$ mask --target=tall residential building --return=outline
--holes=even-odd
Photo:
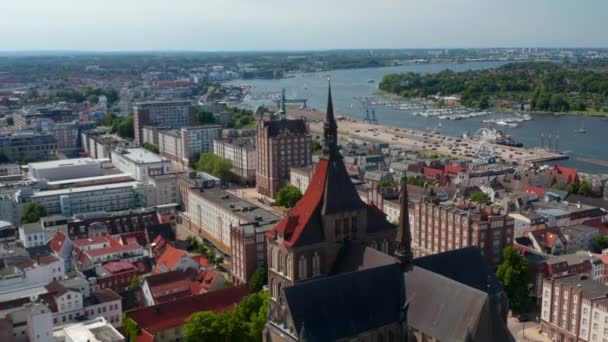
[[[201,153],[213,151],[213,141],[221,137],[222,125],[203,125],[199,126],[186,127],[179,129],[158,130],[158,142],[159,152],[174,161],[187,165],[192,159],[197,157]]]
[[[482,253],[489,264],[496,266],[500,263],[503,248],[513,243],[514,219],[501,212],[498,208],[490,207],[475,207],[464,200],[453,206],[436,204],[430,201],[416,202],[413,209],[410,208],[410,215],[413,221],[412,234],[414,255],[418,257],[449,251],[470,246],[476,246],[480,248]]]
[[[570,274],[565,276],[548,278],[543,281],[541,316],[540,320],[542,333],[546,335],[553,341],[590,341],[602,342],[608,340],[608,286],[601,282],[591,280],[585,275]]]
[[[312,158],[312,141],[309,129],[304,119],[296,119],[290,120],[286,119],[285,100],[283,96],[277,120],[266,121],[262,120],[258,123],[256,140],[257,158],[256,188],[259,193],[274,198],[280,188],[289,181],[291,167],[311,165]]]
[[[196,109],[190,101],[178,100],[180,101],[159,101],[139,102],[134,105],[134,120],[135,142],[139,144],[143,144],[143,128],[145,125],[164,126],[175,128],[179,128],[192,125],[195,120]]]
[[[252,137],[239,137],[241,138],[215,140],[213,144],[213,152],[220,157],[230,160],[232,163],[232,172],[240,178],[243,183],[250,184],[255,183],[257,164],[256,156],[255,139]]]
[[[362,201],[349,177],[337,147],[337,125],[334,118],[330,92],[327,119],[324,128],[325,141],[324,156],[319,162],[305,194],[296,205],[267,235],[270,310],[263,336],[265,342],[331,341],[514,341],[506,326],[507,299],[502,285],[476,248],[467,248],[412,260],[407,187],[403,184],[401,191],[399,227],[390,224],[379,209]]]

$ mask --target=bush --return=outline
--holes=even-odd
[[[302,198],[302,194],[298,188],[292,185],[287,185],[278,191],[276,199],[275,204],[289,208],[294,207],[298,201]]]

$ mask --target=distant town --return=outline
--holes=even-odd
[[[378,341],[608,341],[608,174],[585,172],[562,162],[570,157],[558,147],[559,136],[540,133],[541,146],[534,148],[520,143],[507,131],[543,112],[606,114],[608,49],[492,48],[488,49],[348,50],[303,52],[45,53],[0,53],[0,341]],[[441,63],[505,62],[496,70],[387,75],[377,86],[386,93],[358,99],[365,107],[364,119],[334,109],[341,84],[329,79],[323,89],[323,109],[309,107],[310,98],[289,98],[289,88],[259,95],[266,103],[253,107],[247,103],[255,94],[248,81],[285,79],[308,73],[323,73],[336,70]],[[442,133],[439,126],[421,130],[386,124],[377,120],[374,105],[412,111],[413,116],[437,118],[437,122],[475,118],[501,109],[511,117],[487,120],[488,127],[457,136]],[[580,157],[582,161],[604,168],[606,160]],[[558,92],[545,86],[570,84]],[[585,126],[568,128],[585,135]]]

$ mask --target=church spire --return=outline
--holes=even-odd
[[[413,259],[411,248],[411,235],[409,217],[409,211],[407,185],[405,171],[401,181],[400,202],[400,213],[399,222],[396,239],[396,243],[395,258],[404,265],[408,263]]]
[[[331,84],[329,81],[328,92],[328,99],[327,106],[326,119],[324,125],[324,145],[323,152],[325,156],[332,158],[339,156],[338,148],[337,143],[338,136],[337,131],[337,125],[334,114],[332,97],[331,90]]]
[[[281,95],[281,99],[279,113],[279,117],[281,120],[285,120],[286,118],[286,103],[285,92],[285,88],[283,88],[282,91]]]

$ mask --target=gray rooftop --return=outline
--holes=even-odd
[[[260,226],[256,227],[257,231],[269,230],[282,218],[275,214],[274,214],[236,196],[229,193],[219,188],[211,188],[207,189],[202,189],[196,194],[199,196],[213,202],[243,219],[242,220],[241,224],[249,224],[256,223]],[[244,227],[244,229],[253,231],[253,227]]]
[[[558,282],[566,286],[580,288],[584,296],[588,298],[599,298],[603,297],[606,298],[608,293],[608,286],[600,282],[595,281],[589,278],[581,279],[580,275],[574,274],[570,275],[554,278],[556,282]]]
[[[33,223],[27,223],[22,225],[22,228],[25,234],[27,235],[31,234],[40,233],[43,231],[43,228],[40,222],[35,222]]]

